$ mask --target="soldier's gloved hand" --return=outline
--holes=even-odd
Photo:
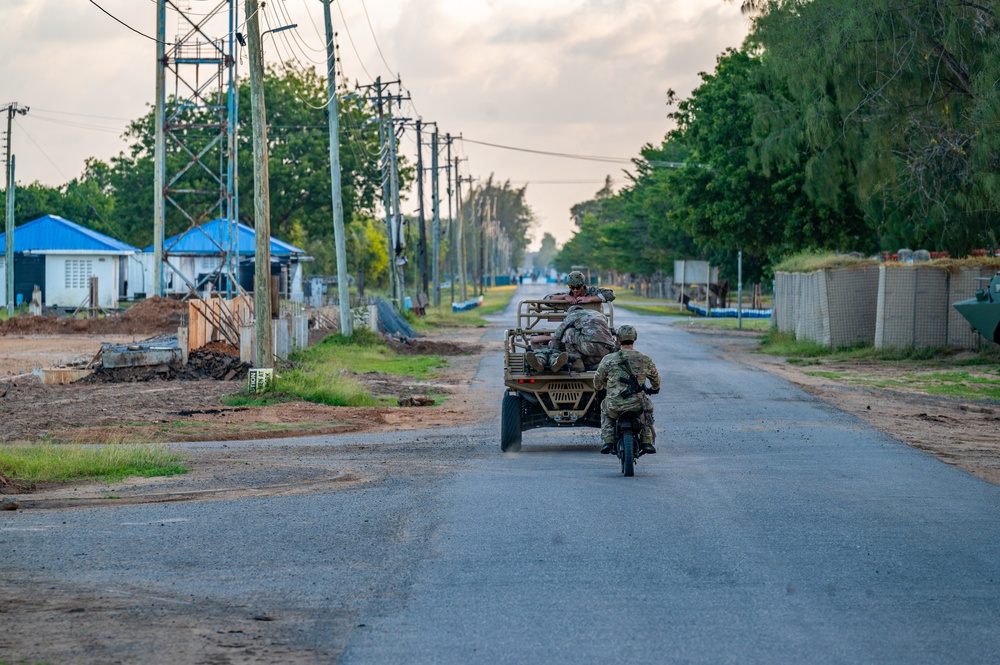
[[[650,387],[644,387],[644,392],[648,395],[654,395],[659,393],[659,389],[654,389]]]

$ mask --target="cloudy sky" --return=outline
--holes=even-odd
[[[645,142],[658,143],[669,128],[665,98],[668,87],[684,97],[699,83],[698,72],[713,70],[716,56],[727,47],[741,44],[748,27],[736,4],[713,0],[338,0],[332,11],[346,77],[364,84],[376,77],[401,78],[414,102],[404,110],[451,133],[476,141],[549,152],[631,158]],[[120,136],[127,122],[145,113],[154,99],[155,43],[140,34],[155,35],[156,0],[0,0],[0,104],[15,102],[31,108],[26,116],[16,116],[12,140],[18,183],[62,184],[80,173],[87,156],[107,159],[125,148]],[[466,174],[528,184],[528,200],[538,219],[535,241],[548,231],[561,243],[571,238],[574,227],[567,214],[571,204],[591,198],[607,174],[621,184],[623,165],[589,160],[565,159],[465,142],[456,145]],[[296,30],[265,37],[266,59],[324,63],[321,0],[269,0],[264,10],[264,28],[297,23]],[[173,0],[191,13],[208,13],[218,0]],[[168,40],[176,31],[176,13],[168,13]],[[413,138],[406,138],[400,148],[415,153]]]

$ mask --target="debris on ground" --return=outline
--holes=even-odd
[[[142,382],[156,380],[188,380],[211,379],[225,381],[246,379],[252,364],[239,361],[238,355],[202,349],[198,349],[189,353],[187,365],[175,364],[162,364],[153,366],[109,367],[99,367],[90,375],[76,383],[103,383]]]
[[[137,303],[122,312],[95,318],[78,318],[70,315],[60,316],[18,315],[0,323],[0,335],[50,335],[73,334],[119,335],[142,334],[153,334],[173,332],[186,320],[188,309],[188,302],[154,296]]]
[[[399,397],[397,401],[399,407],[408,407],[431,406],[435,404],[435,400],[433,398],[420,396],[411,396],[407,397]]]

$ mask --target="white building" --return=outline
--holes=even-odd
[[[43,306],[51,307],[74,308],[93,305],[89,301],[90,277],[97,277],[98,299],[97,305],[104,308],[116,308],[120,298],[124,298],[129,290],[128,279],[129,271],[128,264],[140,250],[130,245],[55,215],[47,215],[14,228],[14,293],[15,305],[30,301],[35,285],[41,289]],[[0,252],[0,301],[3,307],[7,306],[6,268],[4,255]],[[6,233],[0,235],[0,248],[5,247]]]

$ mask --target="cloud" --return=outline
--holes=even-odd
[[[672,87],[683,98],[699,83],[698,72],[713,70],[716,56],[727,46],[739,46],[748,28],[736,5],[717,0],[507,0],[366,0],[372,29],[359,0],[339,0],[332,12],[343,64],[349,79],[367,83],[365,71],[391,79],[399,73],[424,121],[437,122],[441,131],[509,145],[564,152],[632,157],[645,142],[659,142],[668,128],[665,90]],[[0,55],[5,63],[0,98],[54,111],[126,118],[140,117],[154,99],[155,45],[109,18],[89,3],[59,0],[5,0],[0,3]],[[512,181],[593,180],[579,185],[528,185],[529,200],[546,229],[563,242],[572,234],[567,210],[574,203],[590,197],[608,173],[621,182],[619,165],[558,159],[457,143],[454,152],[470,158],[462,171]],[[80,173],[87,156],[110,157],[125,147],[118,134],[125,121],[50,115],[112,130],[106,131],[41,122],[41,115],[19,119],[41,148],[15,136],[19,180],[58,184]],[[307,47],[296,54],[302,61],[323,68],[321,4],[283,3],[281,18],[298,23],[296,39]],[[152,36],[155,29],[155,3],[130,0],[98,0],[103,7],[138,30]],[[267,56],[288,55],[282,42],[275,41]],[[363,61],[363,69],[347,37],[348,30]],[[191,0],[196,12],[213,3]],[[383,63],[371,30],[388,64]]]

